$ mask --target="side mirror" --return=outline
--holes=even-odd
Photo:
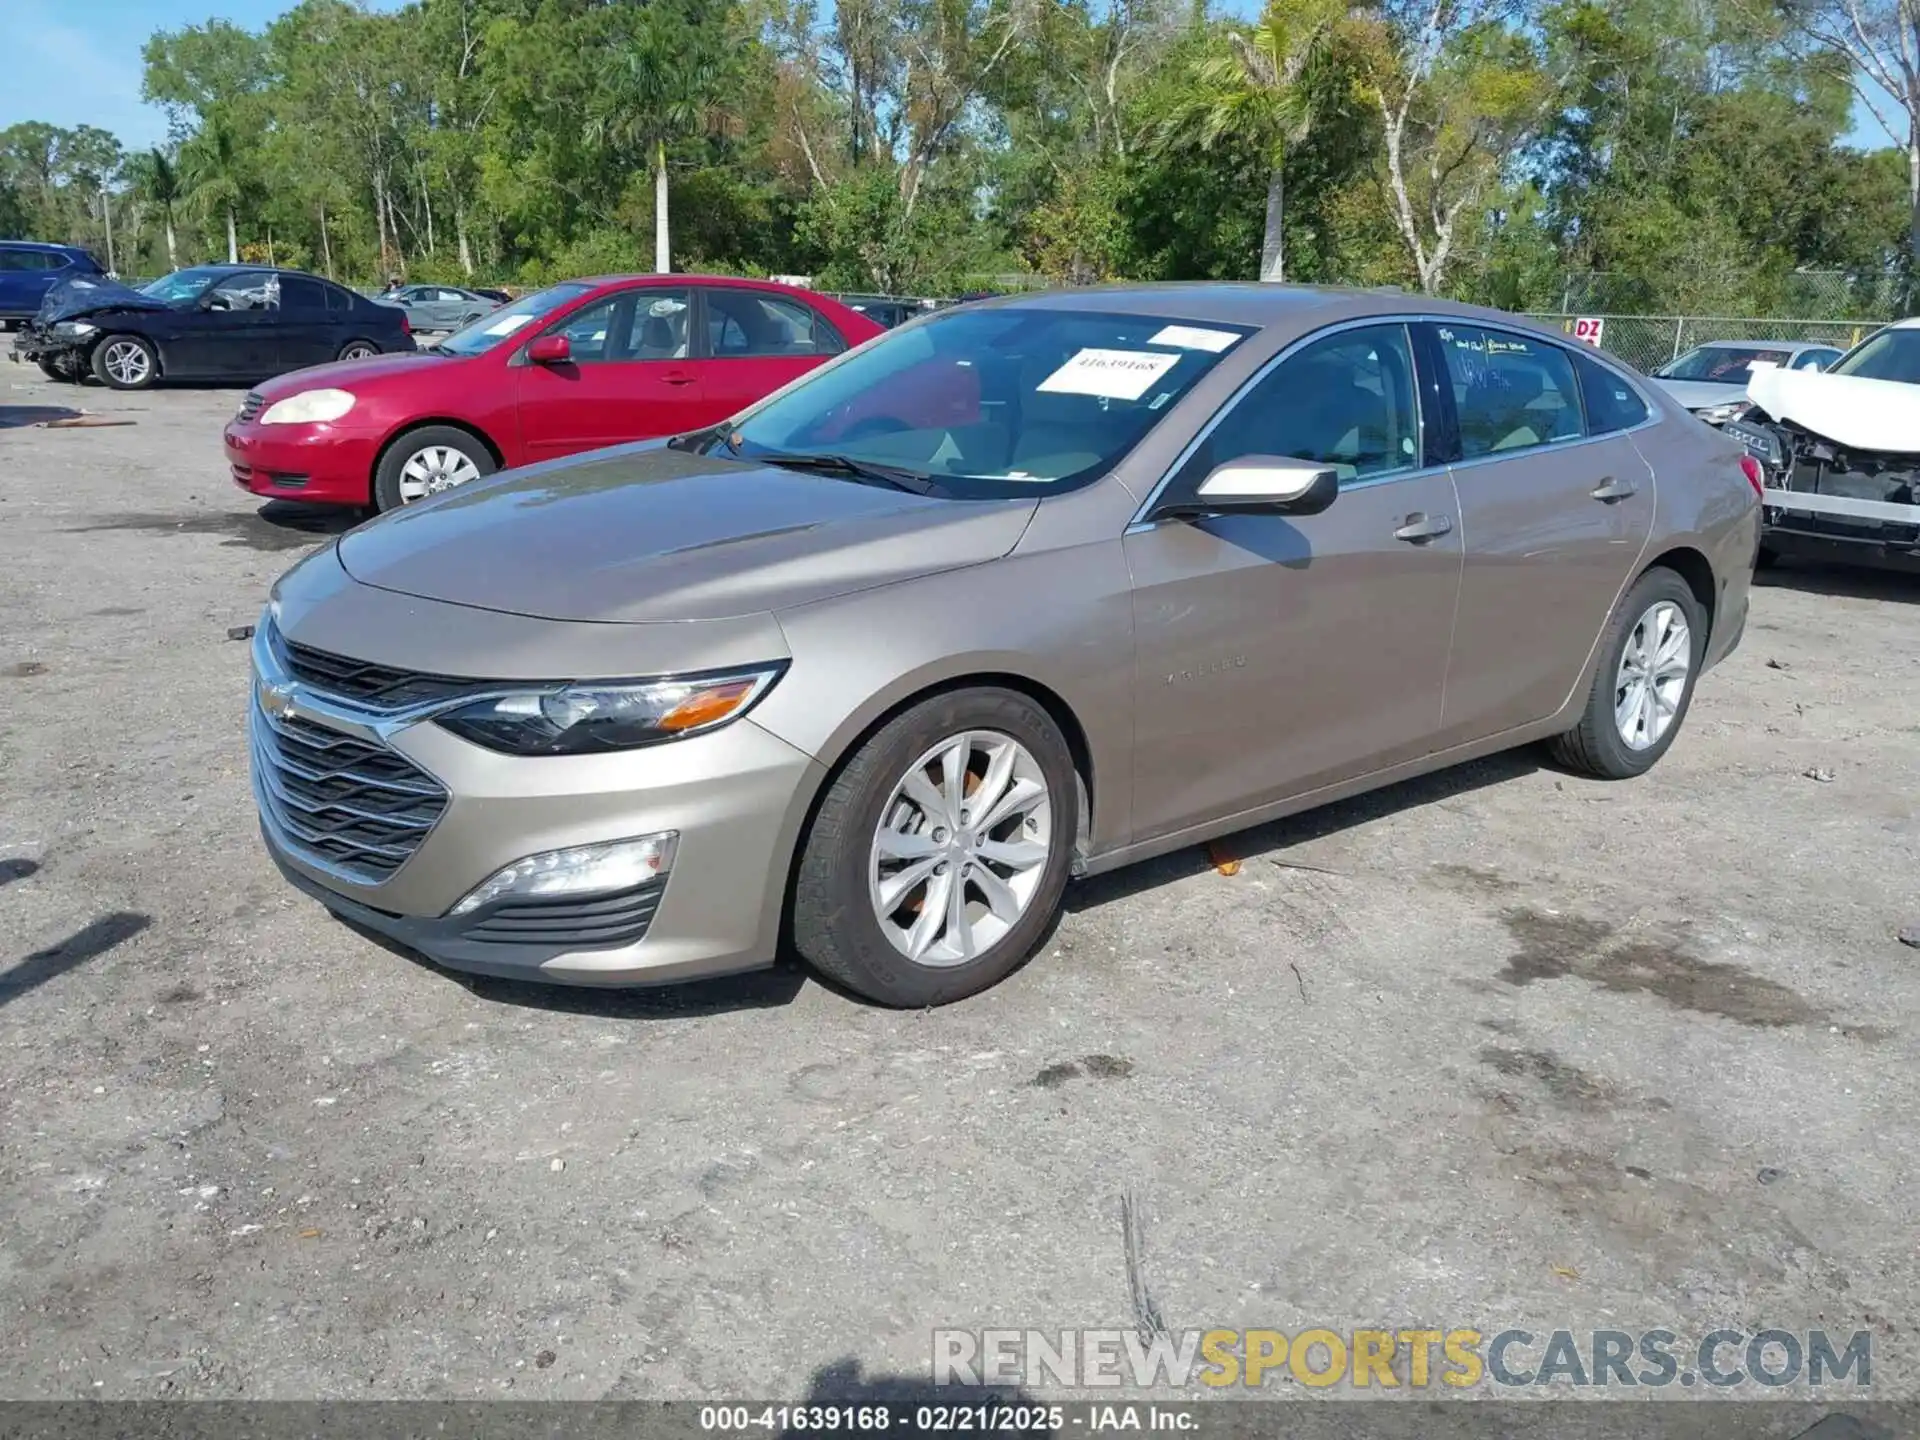
[[[571,361],[570,339],[565,334],[550,334],[537,337],[530,343],[526,356],[531,363],[545,365],[565,364]]]
[[[1243,456],[1218,466],[1202,481],[1192,500],[1171,505],[1161,514],[1185,516],[1222,513],[1255,513],[1296,515],[1316,514],[1330,507],[1338,494],[1338,475],[1334,467],[1320,462],[1289,457],[1257,455]]]

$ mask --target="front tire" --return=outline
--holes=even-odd
[[[73,368],[66,362],[44,358],[38,358],[35,363],[49,379],[64,383],[73,383],[78,377]]]
[[[865,742],[833,781],[807,834],[795,876],[792,931],[795,947],[820,973],[870,1000],[906,1009],[944,1004],[986,990],[1024,963],[1053,924],[1065,889],[1078,822],[1078,784],[1070,750],[1052,715],[1026,695],[1000,688],[971,688],[931,697],[894,718]]]
[[[109,336],[97,344],[93,352],[91,367],[96,378],[111,388],[124,391],[142,390],[151,386],[158,377],[159,369],[157,355],[151,343],[139,336],[122,334]]]
[[[1707,620],[1690,586],[1674,571],[1658,566],[1642,576],[1619,602],[1604,634],[1600,661],[1580,724],[1551,742],[1553,758],[1573,770],[1604,779],[1624,779],[1644,774],[1668,751],[1683,724],[1705,653]]]
[[[497,468],[487,447],[469,432],[449,426],[425,426],[402,434],[389,446],[377,465],[373,489],[374,504],[380,512],[390,511],[471,482],[492,473]]]

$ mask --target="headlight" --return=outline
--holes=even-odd
[[[484,699],[437,717],[438,723],[455,734],[491,750],[514,755],[572,755],[623,751],[711,730],[743,715],[769,689],[785,668],[782,664],[750,670],[630,683],[584,682],[555,691],[518,693]]]
[[[1722,424],[1739,418],[1745,414],[1750,407],[1747,401],[1732,401],[1704,408],[1696,411],[1697,417],[1709,424]]]
[[[337,389],[316,389],[296,394],[269,406],[260,417],[259,424],[287,424],[329,422],[345,416],[354,406],[356,397],[349,391]]]
[[[90,323],[82,321],[61,321],[52,326],[52,333],[63,337],[80,338],[95,333],[98,327]]]

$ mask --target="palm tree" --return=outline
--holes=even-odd
[[[182,177],[189,187],[187,197],[203,214],[224,213],[229,263],[238,263],[236,212],[246,191],[243,155],[230,123],[218,112],[208,116],[200,132],[183,146],[180,155]]]
[[[1262,145],[1269,167],[1260,279],[1274,283],[1284,279],[1285,162],[1290,149],[1304,142],[1316,122],[1310,72],[1325,59],[1348,13],[1344,0],[1270,0],[1251,36],[1232,30],[1227,36],[1227,50],[1200,58],[1191,68],[1189,92],[1161,124],[1154,141],[1163,146],[1197,142],[1205,150],[1229,136],[1249,136]]]
[[[185,196],[178,168],[160,148],[153,148],[144,155],[136,155],[130,164],[131,177],[135,191],[143,199],[157,206],[162,214],[169,269],[178,269],[175,223],[175,209]]]
[[[586,133],[591,140],[646,155],[654,181],[655,267],[660,274],[671,271],[667,143],[724,128],[727,119],[716,104],[732,59],[729,41],[719,17],[680,11],[678,6],[655,2],[638,12],[638,24],[588,118]]]

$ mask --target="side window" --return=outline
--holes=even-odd
[[[330,312],[345,312],[353,309],[353,299],[345,290],[327,283],[321,287],[324,293],[325,308]]]
[[[709,352],[716,358],[804,356],[838,353],[845,345],[837,333],[808,306],[782,297],[715,287],[707,291]]]
[[[1587,433],[1596,435],[1629,429],[1645,421],[1649,415],[1645,404],[1626,380],[1605,366],[1584,356],[1576,356],[1581,391],[1587,418]]]
[[[56,271],[66,268],[70,261],[66,255],[55,252],[27,252],[25,257],[29,263],[27,268],[43,271]]]
[[[327,298],[324,292],[325,288],[319,281],[303,276],[288,275],[280,277],[278,289],[281,309],[309,313],[326,310]]]
[[[1470,459],[1577,438],[1583,433],[1582,415],[1572,356],[1554,344],[1511,333],[1453,324],[1436,324],[1435,332],[1445,357],[1459,415],[1462,457]]]
[[[1287,359],[1234,405],[1200,449],[1195,482],[1220,464],[1249,455],[1283,456],[1332,463],[1343,483],[1411,470],[1420,465],[1420,432],[1411,349],[1405,326],[1393,323],[1340,332],[1313,343]]]
[[[38,268],[33,252],[0,248],[0,272],[22,272]]]
[[[567,335],[573,361],[583,364],[686,358],[689,352],[690,291],[651,288],[620,294],[568,317],[554,333]]]
[[[274,309],[279,307],[278,276],[263,272],[247,272],[228,277],[212,287],[209,293],[209,309],[232,311]]]

